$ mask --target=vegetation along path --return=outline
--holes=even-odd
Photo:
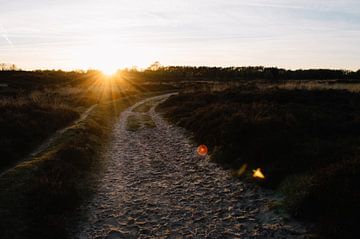
[[[124,111],[114,131],[113,141],[105,155],[105,172],[100,178],[99,188],[95,197],[83,208],[88,213],[86,221],[82,222],[76,232],[76,238],[152,238],[156,237],[179,238],[304,238],[307,230],[300,224],[290,219],[283,214],[278,214],[272,209],[277,200],[271,193],[257,187],[234,178],[228,173],[207,159],[196,155],[196,146],[192,145],[185,135],[183,130],[164,121],[154,109],[157,104],[172,94],[167,94],[142,101]]]

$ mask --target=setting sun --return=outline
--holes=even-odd
[[[105,75],[108,76],[112,76],[116,73],[119,68],[118,68],[114,66],[107,66],[109,67],[105,67],[101,68],[101,72]]]

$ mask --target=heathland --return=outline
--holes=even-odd
[[[171,123],[186,129],[195,143],[207,145],[212,159],[222,167],[231,171],[238,180],[251,181],[285,196],[282,207],[303,221],[316,223],[316,233],[324,237],[354,237],[357,225],[356,217],[359,213],[359,168],[360,102],[359,87],[360,71],[355,72],[338,70],[303,70],[293,71],[274,68],[254,67],[225,68],[189,67],[160,67],[143,71],[124,70],[111,77],[105,76],[98,71],[78,72],[48,71],[0,71],[0,183],[0,238],[64,238],[69,235],[65,229],[78,219],[75,212],[85,200],[92,197],[96,184],[94,177],[103,171],[102,154],[120,114],[125,109],[144,98],[172,91],[180,92],[177,96],[172,96],[157,108]],[[136,131],[144,125],[155,127],[150,118],[135,118],[129,125],[131,131]],[[260,168],[266,179],[253,181],[252,169]],[[151,105],[143,105],[134,112],[148,111]]]
[[[210,92],[199,91],[182,93],[167,100],[158,109],[167,119],[191,132],[195,141],[199,144],[207,145],[214,161],[225,168],[232,170],[234,176],[247,180],[252,173],[251,169],[244,174],[244,168],[253,169],[260,168],[267,179],[258,182],[263,186],[278,190],[285,195],[283,206],[295,216],[306,221],[316,222],[317,232],[324,237],[328,238],[344,236],[351,239],[357,232],[357,217],[359,213],[359,184],[357,179],[360,175],[359,141],[360,129],[360,94],[344,90],[318,89],[294,89],[266,88],[262,83],[258,86],[247,85],[222,91]]]

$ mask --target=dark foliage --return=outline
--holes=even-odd
[[[180,66],[169,66],[165,67],[157,67],[156,70],[152,69],[148,69],[144,71],[125,70],[121,73],[144,79],[163,80],[208,80],[244,80],[263,79],[271,81],[286,80],[328,80],[332,79],[341,80],[360,80],[360,71],[335,70],[325,69],[293,70],[289,70],[273,67],[266,67],[260,66],[250,67],[209,67],[201,66],[203,67]]]
[[[8,166],[16,160],[18,160],[26,155],[32,149],[58,129],[64,127],[74,120],[78,118],[79,114],[72,110],[64,108],[57,108],[49,106],[41,106],[37,104],[26,104],[22,105],[0,106],[0,116],[1,114],[0,123],[0,153],[1,157],[0,166],[0,170]]]
[[[265,91],[241,88],[222,92],[212,93],[182,94],[172,97],[160,106],[160,110],[164,111],[167,118],[192,132],[196,141],[208,145],[216,161],[225,167],[237,169],[246,162],[252,168],[262,168],[266,177],[264,184],[271,187],[282,185],[288,197],[288,207],[297,216],[318,221],[320,226],[324,228],[331,226],[334,230],[329,231],[327,237],[335,237],[339,235],[352,235],[356,228],[356,217],[359,212],[359,199],[360,188],[356,178],[360,176],[358,152],[360,139],[360,95],[346,91],[324,90],[269,90]]]
[[[83,108],[88,107],[97,102],[97,97],[90,93],[86,90],[92,79],[90,74],[74,72],[50,71],[31,72],[21,71],[0,71],[0,145],[0,170],[13,165],[16,161],[20,160],[43,141],[57,130],[66,126],[71,122],[78,118]]]

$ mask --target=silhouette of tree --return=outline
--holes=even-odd
[[[2,63],[0,63],[0,64],[0,70],[3,71],[15,71],[20,69],[14,64]]]
[[[161,67],[161,65],[159,61],[157,61],[153,63],[147,68],[152,71],[156,71],[160,69]]]

